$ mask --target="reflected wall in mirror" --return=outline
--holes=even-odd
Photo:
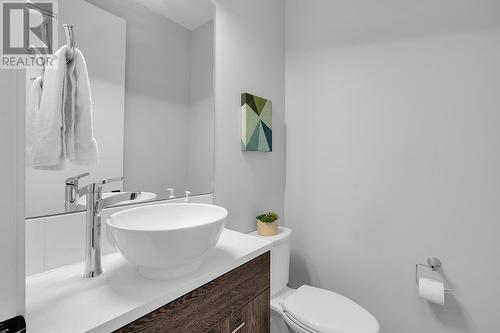
[[[53,24],[59,28],[59,47],[67,44],[63,23],[73,25],[76,45],[86,62],[90,86],[93,126],[93,135],[97,143],[98,159],[96,163],[72,161],[65,155],[63,164],[56,167],[32,166],[30,160],[33,154],[27,150],[26,189],[26,214],[27,218],[85,210],[84,198],[77,204],[66,205],[64,199],[75,195],[65,183],[68,178],[87,173],[79,182],[80,186],[110,178],[123,176],[125,180],[104,185],[104,196],[116,191],[141,191],[156,194],[156,200],[168,199],[172,188],[176,197],[184,196],[185,191],[190,191],[192,195],[211,193],[213,189],[214,124],[214,94],[213,79],[214,57],[214,6],[210,0],[165,0],[161,2],[150,0],[73,0],[59,2],[57,21]],[[50,70],[29,69],[26,75],[27,114],[32,113],[33,78],[42,77],[42,96],[51,88],[43,79],[48,77]],[[80,89],[78,79],[71,88]],[[27,116],[27,134],[29,129],[31,118]],[[81,119],[74,118],[75,125]]]

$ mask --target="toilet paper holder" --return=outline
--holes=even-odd
[[[439,258],[435,257],[428,257],[427,260],[427,264],[416,264],[415,277],[415,281],[418,286],[419,284],[419,267],[424,267],[429,268],[434,272],[438,272],[438,271],[442,266],[442,264]],[[444,291],[447,292],[451,292],[452,290],[449,286],[449,285],[443,275],[440,273],[444,286]]]

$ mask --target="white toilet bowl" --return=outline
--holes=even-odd
[[[369,312],[353,301],[337,293],[327,290],[304,285],[295,290],[287,286],[288,281],[290,249],[290,237],[292,230],[288,228],[280,227],[278,235],[269,237],[259,236],[254,231],[253,235],[267,239],[273,242],[271,253],[271,333],[378,333],[380,329],[378,322]]]

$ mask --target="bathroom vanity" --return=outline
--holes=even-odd
[[[121,333],[132,332],[201,332],[220,333],[245,332],[260,333],[269,332],[270,305],[270,252],[265,253],[216,279],[135,321],[116,331]]]
[[[103,275],[88,280],[82,277],[82,262],[27,277],[27,324],[29,333],[62,332],[66,333],[97,332],[162,332],[261,333],[269,332],[270,304],[270,256],[271,242],[246,234],[224,229],[215,249],[206,255],[200,268],[184,276],[163,280],[152,280],[138,274],[136,267],[128,263],[119,252],[103,256]]]

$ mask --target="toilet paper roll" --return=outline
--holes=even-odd
[[[437,280],[426,278],[419,278],[419,296],[424,299],[430,302],[435,304],[444,305],[445,301],[445,295],[444,286],[443,282]]]

